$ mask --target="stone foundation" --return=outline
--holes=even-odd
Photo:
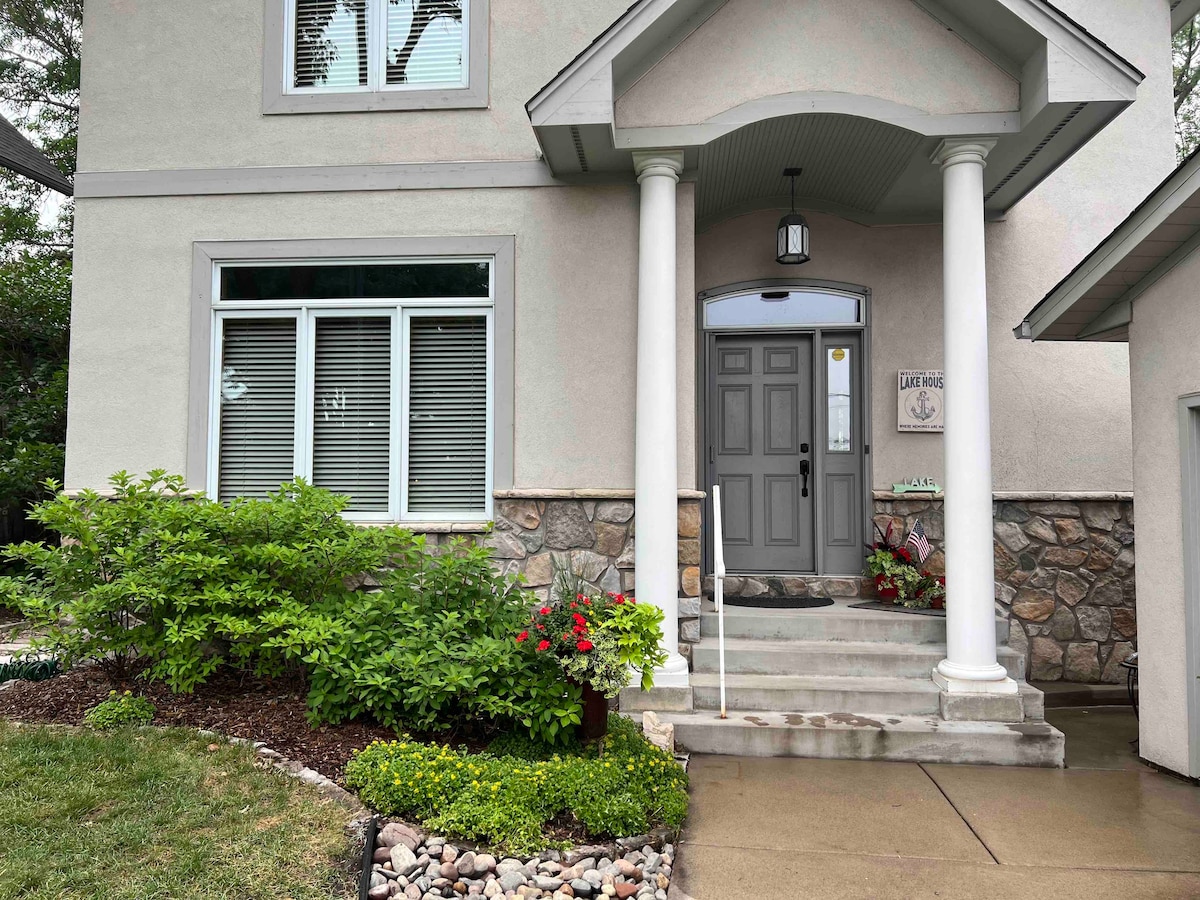
[[[996,612],[1010,622],[1009,646],[1026,654],[1026,671],[1031,681],[1123,682],[1125,673],[1119,664],[1133,652],[1136,629],[1134,570],[1134,511],[1131,494],[1046,493],[1042,494],[996,492],[994,507]],[[890,522],[900,541],[919,518],[934,550],[925,565],[935,574],[944,574],[942,495],[875,493],[875,523],[885,530]]]
[[[495,529],[485,542],[491,548],[502,572],[523,574],[529,587],[543,600],[549,598],[556,567],[570,570],[601,591],[634,591],[635,506],[632,491],[610,490],[514,490],[495,493]],[[679,491],[678,523],[680,618],[698,624],[699,606],[697,599],[700,589],[701,491]]]
[[[1118,683],[1125,679],[1119,664],[1133,652],[1136,635],[1133,504],[1131,494],[996,493],[994,508],[996,609],[1010,624],[1009,646],[1025,654],[1030,680]],[[496,493],[495,529],[487,538],[502,573],[521,573],[538,598],[548,600],[556,566],[568,569],[603,591],[634,591],[635,508],[632,490],[515,490]],[[700,579],[702,491],[679,491],[679,652],[690,657],[690,645],[700,640],[700,595],[712,593],[711,577]],[[933,549],[925,567],[936,574],[945,573],[942,495],[874,493],[875,523],[883,529],[893,525],[893,539],[900,542],[919,518]],[[729,595],[858,598],[873,598],[873,580],[860,576],[730,576],[725,589]],[[464,533],[484,530],[479,526],[443,526],[428,529],[428,542],[434,547]]]

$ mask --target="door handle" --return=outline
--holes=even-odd
[[[799,466],[800,473],[803,479],[802,490],[802,497],[809,497],[808,480],[810,472],[810,462],[807,460],[801,460]]]

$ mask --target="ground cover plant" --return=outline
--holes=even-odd
[[[147,724],[153,720],[155,712],[154,704],[143,697],[133,695],[131,691],[118,692],[114,690],[109,692],[108,698],[87,711],[84,717],[84,724],[100,730],[133,724]]]
[[[510,854],[530,853],[553,843],[554,828],[565,828],[584,840],[641,834],[657,826],[679,827],[687,813],[686,774],[668,753],[646,742],[633,722],[613,715],[603,745],[550,752],[544,745],[510,737],[497,742],[485,753],[472,753],[449,746],[403,739],[373,743],[355,755],[346,770],[346,784],[379,813],[416,821],[438,834],[480,842]]]
[[[345,832],[347,812],[295,780],[255,767],[251,751],[181,730],[122,728],[107,732],[0,724],[0,896],[39,900],[153,900],[185,897],[189,900],[254,900],[283,897],[305,900],[354,897],[352,850]]]

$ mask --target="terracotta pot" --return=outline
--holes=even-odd
[[[930,608],[940,610],[945,609],[945,598],[939,598],[931,601]]]
[[[582,742],[588,743],[602,740],[607,733],[608,719],[608,701],[606,697],[586,682],[582,683],[577,682],[573,679],[568,679],[569,683],[578,684],[582,689],[582,720],[579,726],[579,736]]]
[[[893,586],[890,577],[884,574],[875,575],[875,590],[878,597],[886,599],[896,599],[899,595],[898,589]]]

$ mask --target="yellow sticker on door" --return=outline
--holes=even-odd
[[[837,348],[832,351],[831,357],[834,361],[839,362],[843,361],[846,356],[846,351],[841,348]]]

